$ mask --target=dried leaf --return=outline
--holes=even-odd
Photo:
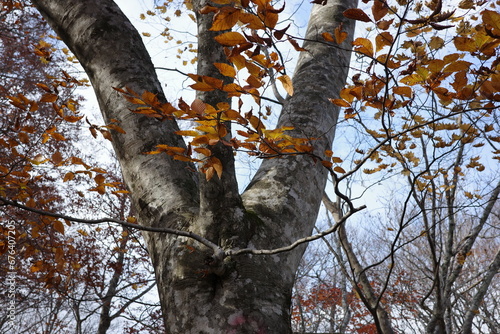
[[[344,11],[343,14],[345,17],[351,19],[364,22],[372,22],[372,21],[364,11],[358,8],[352,8]]]

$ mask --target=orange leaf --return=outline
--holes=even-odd
[[[299,45],[296,40],[295,40],[291,38],[288,39],[288,40],[292,45],[296,51],[307,51],[307,49],[303,48],[300,46]]]
[[[345,173],[345,171],[342,167],[338,166],[337,165],[334,169],[334,171],[338,173],[343,173],[341,174]]]
[[[327,32],[323,32],[322,34],[322,38],[323,37],[325,41],[330,42],[335,42],[335,38],[329,33]]]
[[[74,179],[75,175],[73,172],[69,172],[67,173],[66,173],[63,179],[63,182],[66,182],[71,180]]]
[[[355,51],[359,52],[366,55],[370,57],[373,57],[373,46],[372,42],[368,39],[364,38],[358,38],[352,43],[354,47],[355,45]]]
[[[226,46],[234,46],[247,42],[245,37],[241,34],[237,32],[227,32],[215,37],[215,40],[220,44]]]
[[[342,107],[346,107],[347,108],[352,106],[349,103],[342,99],[333,99],[329,98],[329,101],[338,106]]]
[[[94,178],[94,180],[95,180],[97,184],[101,184],[105,182],[105,176],[101,174],[97,174]]]
[[[345,17],[351,19],[364,22],[370,22],[372,21],[364,11],[358,8],[352,8],[344,11],[343,14]]]
[[[219,178],[220,179],[221,179],[223,170],[223,167],[221,162],[218,158],[214,157],[209,158],[211,159],[212,165],[216,172]]]
[[[233,66],[230,65],[225,63],[214,63],[214,64],[222,75],[233,78],[235,78],[236,74],[236,71]]]
[[[240,13],[240,9],[228,6],[223,7],[221,9],[214,15],[212,27],[209,29],[212,31],[216,31],[229,30],[238,22]]]
[[[255,30],[263,29],[265,28],[264,24],[261,19],[257,16],[253,14],[244,12],[241,12],[239,16],[239,20],[244,24],[245,24],[247,28]]]
[[[339,25],[339,26],[335,28],[335,36],[336,42],[337,44],[341,44],[348,36],[348,33],[344,31],[342,31],[342,25]]]
[[[323,160],[321,162],[323,166],[328,167],[326,168],[331,168],[333,166],[332,162]]]
[[[211,150],[207,148],[203,148],[205,147],[201,148],[195,148],[194,151],[199,153],[207,157],[210,157],[212,154]]]
[[[30,271],[32,272],[36,272],[40,271],[43,267],[43,262],[44,261],[40,260],[35,263],[35,264],[30,267]]]
[[[51,159],[54,164],[54,165],[58,165],[62,162],[63,158],[61,153],[60,151],[56,151],[56,152],[52,154]]]
[[[209,181],[213,176],[215,171],[214,167],[210,166],[211,167],[208,167],[205,171],[206,180]]]

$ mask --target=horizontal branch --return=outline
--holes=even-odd
[[[114,223],[131,229],[135,229],[148,232],[165,233],[174,235],[187,237],[197,241],[209,248],[213,250],[213,257],[217,264],[221,262],[225,257],[245,254],[264,255],[272,255],[293,250],[300,245],[306,243],[319,239],[336,231],[340,224],[344,223],[347,219],[357,212],[366,208],[365,205],[353,209],[348,212],[332,227],[314,235],[299,239],[287,246],[273,249],[254,249],[250,248],[238,249],[229,249],[224,251],[221,247],[201,236],[191,232],[167,228],[150,227],[131,223],[118,219],[107,217],[96,219],[89,219],[79,218],[38,209],[27,206],[0,196],[0,203],[45,216],[61,219],[73,222],[94,225],[104,223]]]
[[[280,248],[265,250],[261,250],[249,248],[234,250],[226,250],[225,252],[226,256],[233,256],[245,254],[262,255],[272,255],[285,252],[290,251],[302,244],[310,242],[324,237],[336,231],[341,224],[342,224],[355,213],[362,210],[367,206],[363,205],[348,212],[338,221],[330,228],[316,234],[306,237],[297,240],[289,245]]]
[[[222,249],[217,245],[203,237],[191,232],[168,228],[150,227],[131,223],[118,219],[107,217],[96,219],[89,219],[79,218],[38,209],[27,206],[0,196],[0,203],[14,207],[41,215],[65,220],[78,223],[82,223],[90,225],[94,225],[104,223],[115,223],[128,228],[135,229],[143,231],[160,233],[164,233],[187,237],[195,240],[213,250],[215,254],[221,253]]]

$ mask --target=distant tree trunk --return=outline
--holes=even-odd
[[[141,154],[160,144],[184,147],[183,139],[173,132],[179,129],[174,121],[160,121],[132,113],[128,110],[134,107],[111,88],[127,86],[138,92],[151,91],[165,102],[160,83],[139,34],[115,4],[108,0],[33,0],[37,7],[79,60],[90,78],[105,120],[117,119],[127,134],[114,134],[113,143],[141,225],[176,228],[197,233],[225,248],[244,247],[266,249],[284,246],[311,233],[315,222],[327,176],[326,170],[319,164],[304,156],[265,160],[242,197],[238,194],[232,153],[221,147],[213,150],[223,163],[224,171],[220,180],[215,176],[208,183],[203,175],[198,175],[188,163],[174,160],[167,156]],[[291,296],[295,273],[304,250],[299,247],[287,253],[271,256],[242,255],[228,259],[222,264],[210,263],[211,251],[187,238],[147,232],[146,237],[155,271],[167,333],[291,333],[290,318]],[[284,103],[278,126],[294,126],[298,135],[319,138],[313,142],[318,155],[331,147],[339,110],[326,98],[337,97],[348,73],[350,52],[313,41],[321,38],[321,32],[332,31],[342,22],[344,30],[352,37],[354,22],[343,18],[342,11],[357,5],[356,0],[330,1],[325,5],[314,5],[304,46],[308,51],[302,53],[293,79],[295,94]],[[199,46],[199,72],[211,73],[212,61],[224,61],[222,48],[211,40],[210,19],[198,17],[198,35],[204,37]],[[207,93],[198,96],[207,103],[228,99],[219,92],[214,95]],[[201,6],[199,1],[194,1],[195,9]]]

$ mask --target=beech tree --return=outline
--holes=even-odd
[[[357,207],[341,188],[341,182],[372,162],[378,165],[366,171],[373,173],[393,167],[398,163],[383,163],[383,157],[406,165],[419,164],[410,151],[401,153],[409,142],[425,129],[463,131],[456,139],[450,131],[451,144],[434,135],[431,139],[445,146],[475,138],[470,127],[441,125],[440,121],[463,114],[488,113],[497,107],[498,63],[493,60],[499,43],[499,18],[490,9],[482,12],[483,23],[456,38],[457,49],[479,59],[482,66],[476,73],[466,72],[472,63],[460,59],[460,53],[432,62],[426,51],[440,49],[445,43],[436,38],[427,44],[411,40],[407,43],[399,40],[401,36],[448,29],[454,12],[445,12],[440,0],[427,5],[401,0],[394,5],[382,0],[371,1],[369,16],[354,0],[314,1],[306,33],[300,40],[288,33],[288,27],[279,25],[280,4],[265,0],[237,1],[216,0],[210,3],[195,0],[184,3],[197,23],[197,72],[189,75],[197,97],[192,101],[168,101],[140,35],[116,4],[109,0],[33,0],[34,4],[84,68],[92,84],[106,125],[102,127],[90,126],[93,135],[99,131],[112,141],[136,215],[122,220],[115,218],[82,219],[40,208],[28,197],[1,195],[2,203],[48,217],[60,229],[63,221],[93,224],[112,222],[143,231],[154,269],[166,330],[170,333],[290,333],[291,298],[295,275],[307,243],[338,230],[343,234],[344,223],[364,206]],[[352,119],[368,108],[374,108],[373,120],[380,121],[381,130],[365,129],[376,143],[355,162],[348,173],[340,164],[344,161],[331,151],[341,108],[345,108],[344,118]],[[371,287],[364,269],[354,261],[340,235],[356,277],[354,285],[373,318],[376,330],[381,333],[393,333],[386,308]],[[422,114],[409,112],[400,118],[406,122],[393,122],[394,116],[414,103],[418,87],[446,102],[457,99],[459,108],[446,108]],[[311,236],[329,175],[334,183],[334,192],[340,201],[331,227]],[[239,194],[234,153],[246,153],[264,160],[244,191]],[[270,99],[259,90],[267,81],[274,89],[279,81],[287,93],[286,99],[277,93],[273,101],[281,109],[275,129],[267,129],[262,101]],[[108,181],[104,172],[75,158],[67,162],[81,166],[97,185],[92,190],[100,194],[116,189],[116,184]],[[80,119],[53,88],[46,87],[45,102],[51,102],[58,116],[69,121]],[[284,41],[300,53],[293,76],[288,76],[279,46]],[[352,47],[358,57],[369,60],[362,72],[367,76],[353,75],[350,86],[344,87],[350,66]],[[368,38],[353,38],[355,21],[373,23],[377,30],[375,44]],[[194,130],[180,130],[177,120],[195,121]],[[243,99],[251,96],[259,108],[255,112]],[[31,99],[11,100],[21,106],[34,104]],[[468,75],[475,75],[480,85],[468,85]],[[408,54],[396,54],[399,45],[408,50]],[[75,173],[65,173],[64,182],[74,178]]]
[[[139,34],[113,1],[35,1],[36,6],[77,58],[89,76],[106,121],[117,120],[124,133],[113,133],[113,144],[135,207],[138,222],[147,229],[146,239],[154,267],[167,330],[172,333],[207,332],[290,332],[290,304],[295,272],[305,247],[291,247],[287,253],[259,256],[253,249],[264,250],[287,246],[311,233],[321,200],[321,192],[328,174],[326,169],[306,155],[289,156],[281,160],[265,160],[251,183],[243,194],[238,193],[232,149],[220,142],[210,146],[218,175],[208,178],[206,173],[197,173],[190,162],[175,160],[172,156],[143,154],[159,145],[186,148],[175,121],[168,119],[163,120],[129,111],[137,108],[137,101],[126,99],[113,88],[154,93],[160,103],[167,103],[148,55]],[[303,53],[294,77],[295,93],[285,102],[279,126],[293,126],[297,129],[289,132],[318,138],[314,144],[320,153],[330,148],[339,111],[326,97],[342,88],[349,66],[349,48],[341,49],[315,42],[325,30],[333,31],[343,22],[343,30],[352,36],[354,22],[342,16],[343,11],[356,6],[355,2],[344,1],[315,6],[312,13]],[[196,0],[193,4],[198,24],[198,76],[224,79],[213,63],[227,63],[223,45],[213,42],[220,32],[211,30],[214,13],[200,14],[203,4]],[[267,2],[257,2],[251,6],[270,27],[276,23],[277,11]],[[198,92],[198,99],[213,106],[229,100],[228,92],[220,90]],[[194,234],[203,236],[205,247],[190,238]],[[185,232],[173,234],[168,229]],[[324,68],[336,69],[328,73]]]

